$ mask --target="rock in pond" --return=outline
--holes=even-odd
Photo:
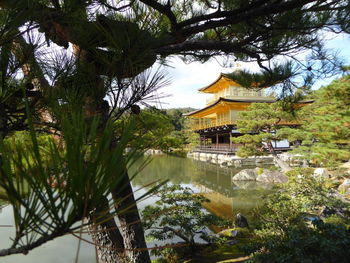
[[[284,183],[288,182],[288,177],[283,174],[283,173],[276,171],[272,171],[265,169],[264,169],[263,173],[257,176],[256,181],[260,182],[269,183]]]
[[[244,169],[239,172],[234,176],[233,176],[232,180],[235,181],[255,181],[257,177],[257,175],[254,169]]]
[[[270,189],[274,186],[271,184],[259,182],[253,181],[234,181],[232,186],[233,186],[234,189],[238,189],[253,190]]]

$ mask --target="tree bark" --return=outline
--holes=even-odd
[[[104,244],[110,243],[111,248],[120,245],[112,243],[118,241],[113,238],[113,232],[117,230],[121,234],[125,250],[123,255],[117,254],[110,257],[111,260],[114,256],[120,261],[115,262],[123,262],[120,260],[127,260],[128,263],[151,263],[150,258],[148,253],[144,236],[144,233],[133,192],[127,172],[125,174],[116,188],[111,190],[115,203],[115,207],[120,222],[121,232],[118,228],[110,229],[103,226],[100,226],[99,236],[96,240],[96,247],[104,247]],[[84,107],[84,114],[88,119],[95,116],[100,116],[100,129],[102,130],[108,120],[109,106],[106,107],[105,92],[102,81],[95,66],[90,64],[85,73],[87,79],[91,80],[90,85],[95,86],[92,96],[87,96]],[[78,46],[74,46],[74,53],[83,64],[89,63],[88,53]],[[108,218],[110,219],[104,223],[114,226],[115,224],[114,218]],[[106,255],[109,251],[100,251],[101,255]],[[109,263],[114,261],[102,261],[98,263]],[[111,148],[117,146],[112,142]],[[123,169],[126,167],[122,167],[119,169]],[[99,226],[94,226],[98,228]]]
[[[138,210],[136,202],[133,193],[129,177],[127,172],[125,172],[124,176],[117,187],[117,188],[112,191],[112,194],[115,201],[115,207],[117,211],[122,211],[118,215],[119,220],[124,239],[124,245],[126,249],[127,255],[130,263],[149,263],[151,262],[147,248],[140,216]]]
[[[272,155],[273,155],[275,163],[281,168],[282,172],[286,172],[291,170],[290,166],[284,161],[278,157],[277,153],[275,151],[271,142],[269,142],[268,145],[269,150]]]
[[[130,263],[151,263],[145,240],[144,233],[137,207],[130,181],[126,168],[120,167],[120,169],[125,169],[124,175],[115,189],[111,189],[111,191],[120,224],[120,231],[118,228],[113,217],[105,215],[106,220],[101,224],[98,222],[92,225],[97,231],[91,233],[97,233],[93,237],[98,253],[99,263],[125,262]],[[86,116],[90,117],[100,115],[101,125],[100,127],[102,130],[108,118],[108,107],[101,108],[105,101],[103,100],[99,103],[92,98],[85,104],[84,109]],[[113,252],[114,248],[122,248],[124,249],[123,253]],[[116,147],[116,142],[112,142],[110,148]],[[103,205],[108,208],[108,204]]]
[[[101,201],[100,206],[96,208],[96,210],[91,212],[88,218],[90,224],[89,227],[89,231],[96,248],[98,261],[100,263],[122,263],[127,262],[126,255],[124,249],[123,238],[117,226],[113,217],[109,211],[109,207],[108,205],[107,198],[104,197]]]

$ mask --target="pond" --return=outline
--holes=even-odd
[[[204,207],[209,211],[217,215],[231,220],[239,212],[247,216],[248,221],[254,221],[254,208],[261,204],[263,195],[271,191],[267,186],[250,183],[233,183],[231,179],[239,170],[231,168],[226,168],[215,165],[202,162],[187,158],[182,158],[171,156],[161,155],[151,157],[151,162],[144,168],[140,170],[141,159],[131,170],[131,174],[138,171],[138,174],[133,181],[133,186],[135,190],[139,189],[136,193],[137,196],[142,194],[155,182],[160,182],[168,179],[170,183],[191,187],[197,193],[202,194],[211,201]],[[38,248],[33,250],[27,255],[14,255],[0,258],[1,263],[49,263],[75,262],[78,240],[71,236],[65,236],[49,242]],[[10,244],[9,236],[13,236],[14,229],[10,227],[1,227],[13,224],[13,219],[11,215],[11,207],[0,208],[0,248],[7,248]],[[78,262],[91,263],[96,262],[94,247],[87,243],[83,242],[81,244]],[[154,198],[150,197],[137,205],[142,209],[145,205],[154,202]]]

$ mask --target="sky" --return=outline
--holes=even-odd
[[[184,107],[201,108],[205,106],[206,99],[212,95],[198,93],[198,89],[208,85],[217,79],[220,73],[227,73],[231,72],[236,68],[224,68],[214,59],[205,63],[193,62],[187,65],[178,58],[172,58],[169,63],[171,67],[166,67],[171,84],[161,89],[160,92],[169,96],[161,99],[157,107],[164,108],[175,108]],[[340,57],[345,60],[347,65],[350,65],[350,35],[342,34],[330,37],[326,43],[326,47],[338,51]],[[312,88],[317,89],[323,85],[329,84],[336,76],[335,77],[317,81]],[[250,63],[241,63],[240,66],[247,69],[256,70],[257,66]]]

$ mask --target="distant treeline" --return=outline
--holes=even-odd
[[[195,146],[198,141],[197,139],[198,135],[189,130],[187,118],[182,114],[197,110],[189,107],[185,108],[157,109],[153,107],[141,109],[139,114],[136,116],[137,122],[137,126],[134,138],[131,142],[131,146],[141,149],[155,148],[167,152],[177,150],[183,150]],[[119,123],[124,121],[120,120]],[[118,125],[121,127],[124,125]]]

